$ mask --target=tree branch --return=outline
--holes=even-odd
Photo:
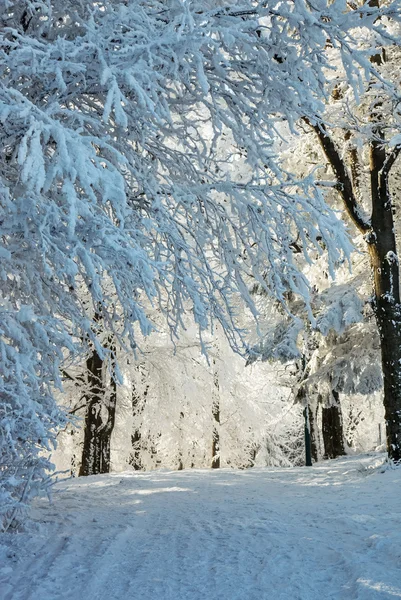
[[[68,410],[68,414],[74,414],[80,410],[80,409],[85,408],[86,408],[87,404],[85,403],[74,408],[69,411]]]
[[[355,198],[357,203],[360,203],[361,193],[361,175],[362,169],[357,148],[357,147],[350,142],[350,147],[349,151],[351,176],[352,186],[354,192]],[[345,135],[345,140],[350,141],[352,136],[351,131],[347,131]]]
[[[354,224],[362,233],[367,233],[371,227],[370,221],[365,219],[361,214],[349,174],[343,160],[340,155],[333,141],[323,124],[312,124],[306,116],[302,118],[316,133],[322,148],[336,177],[340,186],[340,191],[347,213]]]
[[[81,376],[74,377],[69,374],[66,370],[62,369],[61,372],[62,375],[67,379],[74,382],[74,383],[78,384],[84,381],[84,378]]]

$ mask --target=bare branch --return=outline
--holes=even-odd
[[[67,379],[77,384],[81,384],[84,380],[85,379],[81,376],[72,377],[66,370],[62,369],[61,372],[62,376]]]
[[[303,119],[316,133],[323,150],[335,175],[340,186],[340,192],[347,212],[354,225],[363,233],[369,232],[371,226],[370,221],[365,219],[361,213],[354,191],[351,179],[345,164],[338,151],[332,139],[327,132],[326,127],[322,124],[312,124],[308,118],[304,117]]]
[[[67,413],[70,414],[74,414],[80,410],[81,409],[86,407],[87,406],[86,402],[85,404],[82,404],[72,409]]]

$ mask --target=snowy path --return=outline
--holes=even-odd
[[[0,537],[0,599],[5,600],[263,600],[390,599],[401,598],[401,469],[382,472],[372,469],[383,457],[363,457],[333,461],[308,469],[284,469],[127,473],[71,480],[57,485],[52,506],[44,500],[36,503],[34,515],[38,531]]]

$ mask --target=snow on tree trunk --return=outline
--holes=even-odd
[[[213,361],[213,378],[212,401],[213,432],[212,437],[212,459],[211,468],[220,468],[220,408],[219,385],[218,371],[217,371],[215,358]]]
[[[389,455],[395,462],[401,462],[401,311],[399,265],[396,244],[394,216],[395,211],[389,187],[389,173],[400,152],[400,145],[387,155],[385,143],[385,130],[383,126],[383,103],[380,98],[373,105],[371,110],[372,138],[370,145],[370,176],[372,207],[371,231],[366,237],[369,247],[374,284],[374,308],[381,344],[381,353],[383,376],[387,447]],[[372,56],[371,61],[379,67],[385,62],[385,54],[381,52]],[[379,7],[379,0],[370,0],[369,5]]]
[[[132,451],[128,462],[134,470],[143,470],[143,465],[141,459],[141,442],[142,438],[140,418],[145,406],[149,388],[149,384],[145,382],[149,375],[142,365],[138,365],[136,370],[140,375],[140,382],[132,382],[132,413],[134,421],[133,428],[131,435],[131,441]]]
[[[377,192],[373,193],[372,234],[369,238],[369,246],[374,282],[374,309],[380,337],[384,392],[384,402],[386,425],[387,448],[390,456],[396,462],[401,461],[401,307],[399,285],[399,268],[394,231],[394,224],[391,201],[388,196],[387,181],[383,185],[378,187]],[[372,177],[376,178],[378,169],[382,170],[381,179],[383,179],[383,169],[380,165],[375,165]]]
[[[311,446],[311,454],[313,463],[318,461],[318,432],[317,417],[318,405],[314,406],[308,405],[308,415],[310,436]]]
[[[183,470],[184,467],[183,458],[182,444],[183,440],[183,428],[182,426],[184,418],[184,412],[180,411],[179,425],[179,429],[180,433],[179,440],[178,463],[177,470]]]
[[[117,384],[115,378],[115,373],[111,373],[110,389],[107,389],[105,375],[108,371],[105,361],[94,347],[92,354],[88,358],[86,362],[88,377],[88,384],[87,403],[84,430],[84,439],[81,465],[78,476],[86,476],[109,472],[111,461],[111,437],[115,421],[117,393]],[[114,357],[116,348],[110,348]],[[112,358],[111,364],[116,359]]]

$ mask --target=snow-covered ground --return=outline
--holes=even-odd
[[[36,501],[33,512],[33,525],[26,532],[6,534],[0,540],[0,600],[264,600],[389,599],[401,597],[401,469],[382,469],[383,455],[366,455],[322,463],[311,468],[165,472],[123,473],[68,480],[56,485],[52,506],[46,500]]]

